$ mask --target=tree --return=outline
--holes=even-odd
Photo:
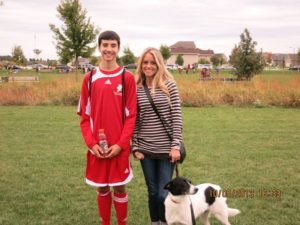
[[[299,63],[300,65],[300,49],[299,47],[297,54],[296,58],[297,57],[296,61],[298,65]]]
[[[55,60],[47,59],[47,65],[51,67],[53,67],[57,66],[57,60]]]
[[[265,61],[266,65],[271,65],[272,61],[272,53],[266,53],[265,57]]]
[[[225,61],[223,57],[219,55],[213,55],[210,59],[210,60],[212,63],[214,67],[218,67],[218,66],[223,64]]]
[[[88,59],[90,60],[90,64],[94,65],[98,65],[99,59],[100,58],[96,56],[92,56]]]
[[[242,79],[246,78],[245,79],[249,80],[255,75],[261,73],[264,67],[264,61],[262,56],[262,52],[256,52],[255,47],[257,44],[257,42],[253,41],[248,30],[246,29],[243,31],[245,32],[240,35],[241,40],[239,44],[235,46],[231,53],[230,60],[230,62],[233,66],[235,68],[234,73],[237,76],[238,80]]]
[[[25,65],[26,63],[26,59],[23,53],[22,47],[20,46],[15,46],[12,50],[12,61],[18,65]]]
[[[207,60],[203,58],[202,58],[198,60],[198,64],[208,64],[211,63]]]
[[[182,54],[178,54],[180,55],[177,55],[175,63],[182,66],[184,63],[183,55]]]
[[[281,63],[282,68],[284,69],[286,67],[286,63],[284,58]]]
[[[219,58],[217,55],[213,55],[210,59],[210,60],[212,63],[214,67],[219,67],[217,66],[221,64],[220,56]]]
[[[160,51],[163,57],[165,62],[171,57],[171,53],[169,47],[166,45],[161,45],[160,47]]]
[[[124,52],[123,50],[124,55],[121,58],[122,64],[124,65],[131,64],[135,62],[135,58],[134,54],[130,49],[128,46],[126,47],[124,47]]]
[[[60,5],[56,8],[59,14],[58,16],[62,21],[64,25],[59,29],[53,24],[49,24],[50,28],[54,32],[54,37],[57,42],[56,49],[62,63],[67,63],[74,59],[75,59],[75,67],[77,68],[79,56],[87,58],[91,56],[97,46],[91,46],[91,44],[95,42],[96,37],[99,32],[90,21],[90,18],[86,17],[87,11],[81,7],[80,0],[62,0]]]
[[[0,61],[11,61],[12,59],[13,58],[9,55],[2,55],[4,56],[0,56]]]

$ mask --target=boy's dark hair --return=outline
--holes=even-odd
[[[110,31],[105,31],[100,34],[98,38],[98,46],[102,45],[101,44],[101,41],[104,40],[116,40],[118,44],[118,47],[120,47],[120,38],[118,34],[116,32],[112,31],[108,30]]]

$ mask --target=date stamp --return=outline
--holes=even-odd
[[[239,189],[226,189],[214,190],[210,189],[209,192],[209,196],[213,197],[217,197],[236,198],[253,198],[257,197],[264,198],[280,198],[282,194],[282,192],[281,190],[276,188],[266,189],[265,188],[259,189],[237,188]]]

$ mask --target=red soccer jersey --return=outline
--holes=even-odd
[[[120,154],[124,154],[128,155],[130,150],[130,139],[135,125],[136,113],[136,84],[133,76],[129,71],[125,71],[125,93],[126,102],[125,113],[126,117],[124,127],[122,123],[122,104],[122,76],[123,68],[120,67],[112,71],[105,71],[98,68],[94,71],[92,76],[91,93],[89,97],[89,81],[90,73],[86,74],[83,81],[77,113],[81,116],[81,120],[80,124],[83,137],[88,148],[92,148],[99,141],[98,136],[98,130],[103,128],[106,135],[109,146],[117,144],[123,149]]]

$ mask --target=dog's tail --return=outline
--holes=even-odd
[[[228,209],[228,214],[230,217],[235,216],[241,212],[237,209],[229,208]]]

